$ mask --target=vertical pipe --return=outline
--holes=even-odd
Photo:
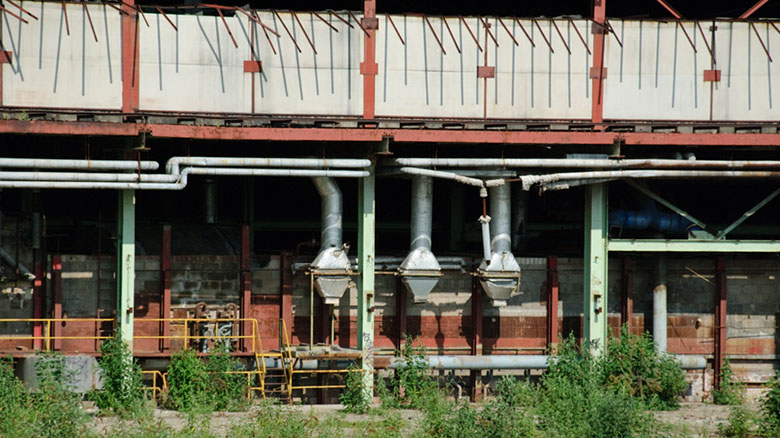
[[[547,340],[547,346],[550,347],[558,341],[558,303],[559,289],[558,266],[558,261],[556,256],[551,256],[547,258]]]
[[[373,398],[374,342],[374,307],[375,285],[375,173],[373,164],[369,169],[370,175],[359,180],[358,193],[358,269],[359,273],[358,284],[358,349],[362,351],[362,365],[365,396],[369,401]]]
[[[288,252],[281,253],[281,291],[280,318],[284,321],[285,325],[290,332],[287,335],[288,339],[292,340],[292,332],[293,327],[292,308],[293,277],[292,268],[293,254]],[[279,348],[282,348],[282,341],[284,334],[280,332],[279,344]]]
[[[657,351],[663,353],[667,353],[667,301],[666,268],[665,260],[663,255],[657,255],[656,260],[655,279],[656,285],[653,291],[653,337]]]
[[[342,214],[343,208],[342,193],[334,179],[329,177],[314,177],[312,180],[321,197],[321,250],[332,248],[340,248],[342,245]]]
[[[56,321],[54,322],[53,335],[54,339],[53,344],[53,350],[61,350],[62,346],[62,321],[58,321],[63,317],[62,308],[62,263],[60,255],[54,255],[52,258],[52,267],[51,278],[52,282],[53,308],[52,316]],[[51,335],[51,328],[47,326],[47,336]]]
[[[250,259],[250,237],[249,226],[245,224],[241,226],[240,281],[241,286],[240,295],[240,317],[243,319],[249,318],[251,314],[251,282]],[[249,336],[252,332],[249,321],[245,320],[240,322],[240,333],[242,337],[240,344],[240,350],[245,352],[249,351],[249,343],[244,336]]]
[[[160,269],[162,292],[161,314],[159,318],[167,320],[171,317],[171,241],[171,225],[164,225],[162,232],[162,241]],[[163,352],[170,350],[170,321],[162,321],[162,332],[163,338],[161,341],[161,348]]]
[[[725,353],[727,334],[727,283],[725,257],[717,257],[716,264],[716,279],[714,320],[714,359],[713,363],[714,383],[715,389],[720,389],[721,381],[721,372]]]
[[[491,245],[492,252],[500,254],[511,252],[511,187],[508,183],[500,186],[490,188],[490,209],[491,219],[490,223]]]
[[[632,328],[633,322],[632,323],[633,315],[633,285],[631,259],[628,255],[623,258],[622,286],[621,309],[621,325],[627,325],[630,332]]]
[[[607,305],[608,301],[607,292],[607,274],[608,254],[607,250],[608,210],[608,183],[600,183],[587,186],[585,200],[585,228],[584,284],[583,333],[583,341],[589,343],[596,348],[593,352],[597,354],[603,353],[607,337]]]
[[[413,250],[420,248],[426,249],[430,251],[432,247],[432,227],[433,193],[433,181],[432,177],[414,175],[412,179],[411,223],[411,238],[410,249]]]
[[[124,341],[128,343],[131,349],[133,348],[134,298],[135,254],[135,195],[134,190],[120,190],[118,194],[118,212],[117,221],[118,229],[117,262],[117,320],[119,333]]]

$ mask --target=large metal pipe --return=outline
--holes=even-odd
[[[655,281],[656,285],[653,291],[653,337],[656,348],[660,353],[667,353],[667,287],[666,264],[663,254],[656,256]]]
[[[411,238],[410,249],[413,250],[420,248],[425,249],[430,251],[432,247],[432,240],[431,236],[432,232],[433,198],[433,181],[431,177],[418,175],[412,178],[411,224],[410,223]]]
[[[92,170],[139,170],[157,170],[159,166],[158,162],[150,161],[110,160],[81,160],[59,159],[37,159],[15,158],[0,158],[0,167],[5,168],[29,168],[52,169],[69,169]]]
[[[453,180],[457,182],[481,188],[485,187],[485,183],[480,179],[463,176],[452,172],[448,172],[426,169],[422,169],[410,167],[400,167],[399,171],[406,174],[415,175],[434,177],[437,178]]]
[[[667,179],[671,178],[678,179],[705,178],[780,178],[780,172],[774,171],[737,171],[727,170],[719,171],[697,170],[626,170],[622,171],[602,171],[561,173],[538,175],[526,175],[520,176],[523,189],[527,191],[537,184],[542,185],[568,181],[595,180],[607,180],[628,178],[645,179]],[[568,188],[564,183],[550,188]]]
[[[490,196],[490,214],[491,218],[490,222],[491,246],[492,252],[500,254],[511,252],[511,185],[504,185],[489,188]]]
[[[395,158],[392,163],[400,166],[435,167],[490,167],[513,168],[613,168],[617,169],[640,168],[686,168],[713,169],[732,168],[743,169],[780,168],[780,161],[747,161],[713,160],[701,161],[666,159],[555,159],[543,158],[539,159],[521,158]]]
[[[485,356],[455,355],[445,356],[426,356],[422,364],[434,369],[465,370],[531,369],[546,369],[554,358],[546,355],[489,355]],[[694,369],[706,369],[707,361],[703,356],[689,355],[674,355],[675,359],[679,361],[683,369],[689,370]],[[404,362],[404,358],[393,358],[389,367],[394,369]]]
[[[180,166],[221,167],[291,168],[344,168],[363,169],[371,166],[371,161],[366,159],[329,159],[307,158],[253,158],[209,157],[172,157],[166,164],[166,170],[170,173],[177,173]]]
[[[324,177],[311,178],[321,197],[321,250],[332,248],[341,248],[342,244],[342,194],[336,182],[332,178]]]

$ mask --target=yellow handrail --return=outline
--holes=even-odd
[[[97,335],[91,336],[87,335],[73,336],[54,336],[51,331],[53,323],[60,322],[70,322],[74,323],[85,322],[91,323],[104,322],[114,322],[114,318],[1,318],[0,323],[6,322],[41,323],[45,324],[43,335],[39,336],[31,335],[0,335],[0,340],[44,340],[44,351],[51,351],[51,340],[73,340],[77,339],[88,340],[102,340],[109,339],[113,336],[103,336]]]

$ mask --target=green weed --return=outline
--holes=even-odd
[[[108,339],[103,342],[100,349],[102,355],[98,360],[99,368],[103,382],[103,390],[93,391],[88,395],[91,400],[95,401],[98,407],[103,411],[115,412],[122,417],[134,417],[148,413],[145,408],[141,368],[134,360],[129,345],[121,339],[121,334],[117,334],[115,338]]]
[[[371,405],[371,401],[372,397],[367,392],[363,380],[363,371],[354,365],[349,367],[345,383],[345,388],[339,398],[340,403],[344,406],[346,412],[361,414],[366,413],[369,409]]]

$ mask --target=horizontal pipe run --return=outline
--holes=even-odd
[[[5,168],[29,168],[52,169],[68,169],[91,170],[139,170],[157,170],[159,166],[158,162],[150,161],[110,160],[81,160],[59,159],[37,159],[15,158],[0,158],[0,167]]]
[[[406,174],[432,177],[437,178],[453,180],[457,182],[481,188],[486,186],[482,180],[464,176],[451,172],[440,171],[427,169],[422,169],[410,167],[401,167],[399,171]]]
[[[705,170],[636,170],[614,171],[607,171],[577,172],[536,175],[524,175],[519,178],[525,191],[530,190],[534,185],[554,184],[553,188],[566,188],[566,184],[558,184],[559,182],[572,181],[615,179],[633,178],[638,179],[671,179],[676,178],[683,179],[706,178],[780,178],[780,171],[746,171],[724,170],[719,171]]]
[[[559,159],[495,158],[396,158],[390,162],[399,166],[427,167],[431,166],[444,167],[486,167],[519,168],[626,168],[676,168],[719,169],[727,168],[736,169],[780,168],[780,161],[743,161],[715,160],[702,161],[690,160],[655,159]]]
[[[366,159],[332,159],[298,158],[240,158],[218,157],[172,157],[166,164],[166,170],[170,173],[177,173],[180,166],[184,165],[189,166],[212,167],[248,167],[271,168],[320,168],[324,169],[333,168],[341,168],[364,169],[371,165],[371,161]]]
[[[23,171],[0,171],[0,181],[69,181],[92,182],[162,182],[174,183],[178,178],[178,175],[156,174],[120,173],[100,173],[78,172],[47,172],[31,171],[27,172]]]
[[[492,355],[482,356],[460,355],[448,355],[446,356],[426,356],[424,365],[434,369],[455,370],[488,370],[511,369],[548,369],[551,357],[546,355]],[[688,370],[705,369],[707,362],[703,356],[693,355],[673,355],[680,363],[682,368]],[[394,369],[404,362],[404,358],[392,358],[390,368]]]

